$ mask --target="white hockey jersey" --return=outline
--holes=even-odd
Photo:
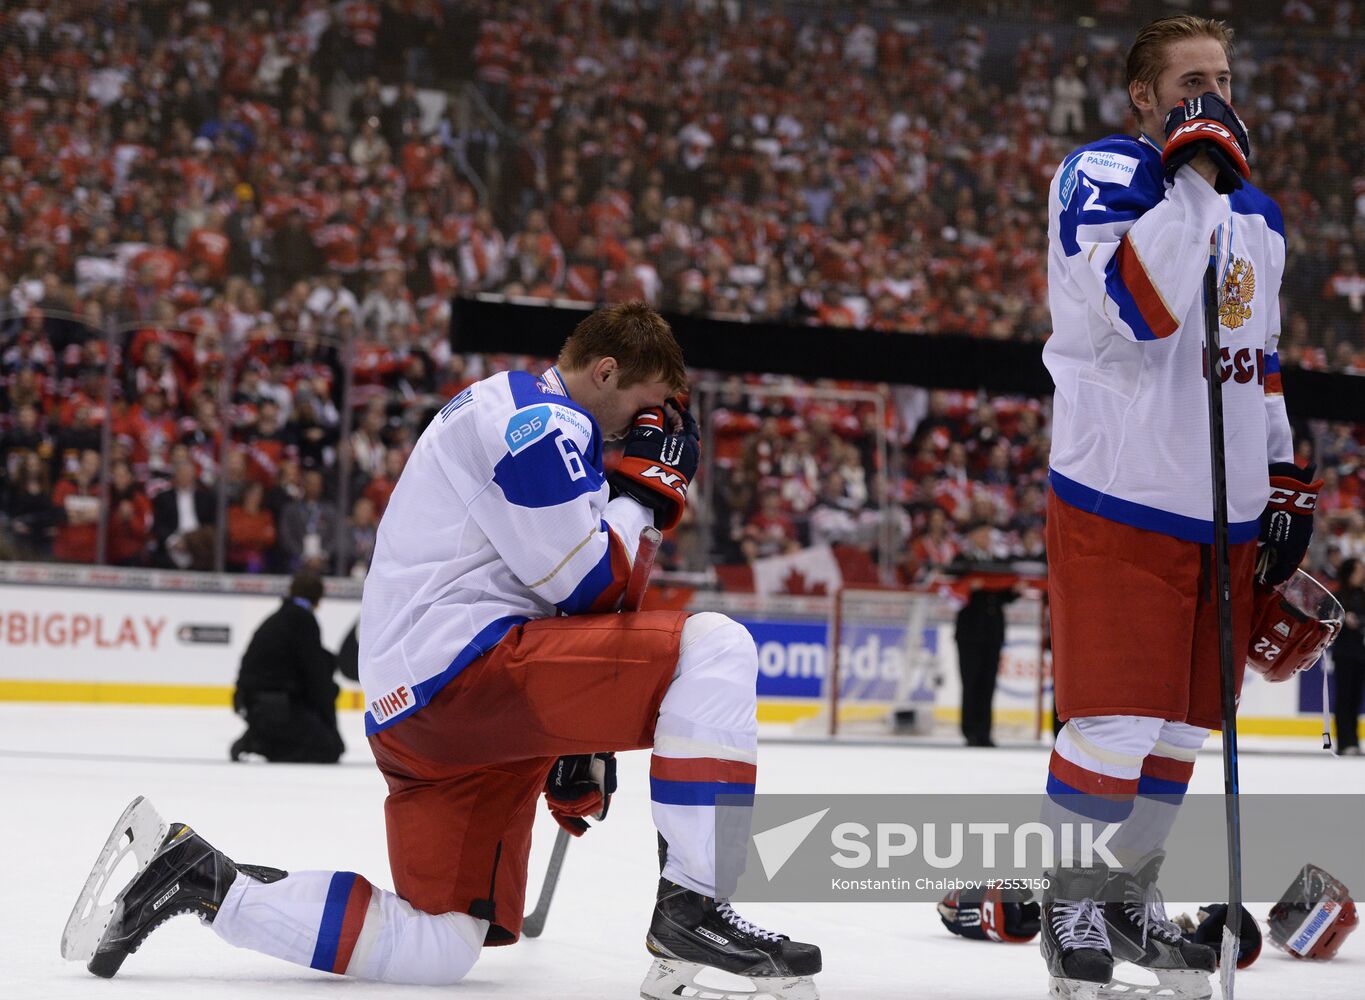
[[[1230,541],[1254,540],[1269,495],[1268,463],[1293,461],[1292,440],[1282,395],[1277,348],[1280,330],[1279,292],[1286,260],[1282,213],[1269,197],[1249,185],[1224,198],[1191,170],[1180,170],[1171,186],[1164,181],[1159,149],[1144,137],[1112,136],[1076,150],[1058,168],[1049,193],[1049,294],[1054,330],[1042,354],[1056,385],[1049,481],[1061,500],[1106,518],[1194,542],[1212,542],[1212,494],[1204,355],[1203,281],[1212,237],[1216,240]]]
[[[417,711],[473,660],[497,644],[512,627],[533,618],[613,609],[622,595],[642,527],[653,522],[653,514],[629,497],[610,501],[602,463],[602,435],[593,417],[568,397],[555,369],[538,378],[523,372],[502,373],[472,385],[450,400],[421,435],[385,510],[363,593],[359,638],[359,671],[366,698],[366,733],[378,731]]]

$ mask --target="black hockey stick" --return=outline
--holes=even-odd
[[[1214,566],[1218,619],[1222,735],[1229,877],[1228,906],[1220,957],[1220,983],[1223,1000],[1233,1000],[1242,910],[1242,866],[1240,825],[1239,774],[1236,720],[1237,705],[1232,628],[1231,577],[1229,551],[1225,445],[1221,386],[1222,362],[1219,335],[1220,323],[1216,267],[1217,255],[1215,242],[1204,276],[1205,372],[1207,384],[1213,504],[1214,544]]]
[[[543,932],[549,909],[555,892],[571,837],[567,830],[561,827],[557,833],[539,897],[534,909],[524,917],[522,932],[527,938],[536,938]],[[635,560],[627,583],[621,611],[639,611],[661,540],[661,532],[652,526],[646,526],[641,532]]]

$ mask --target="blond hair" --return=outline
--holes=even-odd
[[[575,372],[604,357],[615,358],[619,366],[619,387],[624,388],[652,379],[666,382],[674,395],[686,393],[687,377],[682,352],[667,321],[640,300],[615,305],[596,311],[578,324],[565,342],[558,360],[559,367]]]
[[[1153,88],[1166,66],[1168,48],[1171,43],[1189,38],[1210,37],[1220,42],[1230,60],[1234,52],[1233,31],[1224,21],[1192,15],[1175,15],[1151,21],[1141,29],[1128,53],[1126,67],[1126,76],[1129,87],[1136,81]],[[1136,115],[1138,111],[1130,97],[1130,107]]]

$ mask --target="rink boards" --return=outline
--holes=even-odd
[[[227,706],[243,649],[258,624],[276,608],[288,578],[240,576],[12,563],[0,565],[0,701],[67,702]],[[723,611],[747,625],[758,647],[760,721],[792,724],[819,711],[823,678],[828,668],[828,601],[817,598],[786,599],[709,593],[697,599],[698,608]],[[1273,686],[1249,676],[1242,702],[1243,731],[1263,735],[1311,735],[1320,731],[1321,677],[1317,668],[1288,683]],[[857,680],[856,694],[872,707],[892,700],[905,638],[893,629],[866,627],[845,641],[843,660]],[[1014,622],[1008,633],[996,703],[997,719],[1023,721],[1036,711],[1039,626]],[[919,647],[934,654],[939,667],[920,692],[942,720],[954,719],[960,694],[951,624],[934,622],[915,638]],[[360,586],[355,580],[332,580],[317,612],[325,645],[335,650],[358,617]],[[340,696],[339,707],[358,710],[363,700],[353,685]]]

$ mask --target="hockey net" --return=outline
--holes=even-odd
[[[950,588],[880,589],[860,588],[838,589],[831,603],[825,664],[818,712],[796,723],[797,734],[837,737],[912,737],[955,738],[960,722],[961,688],[954,631],[957,611],[963,604]],[[1046,647],[1046,613],[1043,587],[1036,581],[1022,581],[1024,595],[1006,607],[1006,631],[993,706],[994,734],[997,742],[1039,741],[1049,729],[1047,721],[1051,703],[1050,657]]]

